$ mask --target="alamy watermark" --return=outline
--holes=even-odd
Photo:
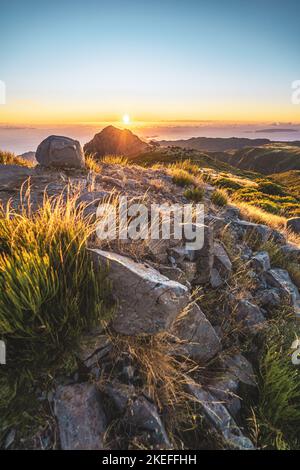
[[[6,104],[6,88],[5,81],[4,83],[1,79],[0,81],[0,105],[2,105]]]
[[[6,363],[6,345],[4,341],[0,340],[0,365],[5,365]]]
[[[99,204],[97,211],[97,228],[96,232],[99,239],[104,240],[114,240],[118,239],[122,241],[153,240],[167,240],[169,239],[180,240],[184,239],[187,250],[200,250],[204,244],[204,204],[170,204],[166,203],[160,204],[151,204],[150,207],[142,203],[133,203],[125,196],[120,196],[113,203],[109,202]]]
[[[292,82],[292,99],[291,97],[292,104],[296,105],[300,105],[300,80],[294,80],[296,81]]]

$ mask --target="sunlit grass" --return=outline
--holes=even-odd
[[[121,155],[107,155],[101,159],[101,162],[108,164],[112,164],[116,165],[127,166],[131,164],[131,162],[125,157]]]
[[[28,417],[28,410],[33,404],[33,392],[36,386],[45,387],[53,378],[57,370],[67,368],[80,336],[87,329],[99,325],[111,315],[110,287],[104,272],[94,265],[86,248],[87,241],[94,229],[83,217],[82,209],[76,205],[76,198],[69,196],[66,201],[63,196],[53,199],[45,196],[43,206],[33,214],[30,205],[24,206],[20,215],[9,207],[0,210],[0,336],[7,346],[7,365],[0,367],[0,405],[1,419],[0,436],[11,424],[15,425]]]
[[[211,202],[216,205],[221,207],[226,205],[227,203],[228,205],[228,197],[227,192],[221,189],[218,189],[214,191],[211,196]]]
[[[0,150],[0,164],[9,165],[16,165],[28,167],[32,167],[34,165],[33,164],[21,158],[10,152]]]
[[[101,165],[97,162],[93,156],[94,155],[86,155],[85,158],[85,165],[88,170],[93,171],[96,173],[100,173],[101,171]]]

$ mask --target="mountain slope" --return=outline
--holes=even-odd
[[[240,150],[232,154],[225,153],[220,155],[220,159],[225,162],[242,169],[260,172],[263,174],[268,174],[284,172],[292,170],[300,170],[300,149],[299,147],[286,144],[279,143],[275,144],[270,144],[260,147],[248,148]]]
[[[286,186],[293,195],[300,198],[300,170],[292,170],[292,171],[281,173],[279,173],[271,175],[272,179],[273,179],[278,183]]]

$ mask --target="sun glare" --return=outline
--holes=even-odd
[[[129,124],[130,122],[130,116],[128,114],[124,114],[122,120],[123,118],[123,123],[125,124]]]

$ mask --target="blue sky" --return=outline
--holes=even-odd
[[[0,30],[0,79],[7,83],[7,104],[0,107],[0,122],[82,122],[118,119],[121,114],[128,113],[136,120],[184,119],[273,120],[300,120],[300,108],[291,104],[291,82],[300,78],[300,1],[252,0],[171,1],[167,0],[139,1],[66,0],[47,2],[13,0],[1,5]]]

